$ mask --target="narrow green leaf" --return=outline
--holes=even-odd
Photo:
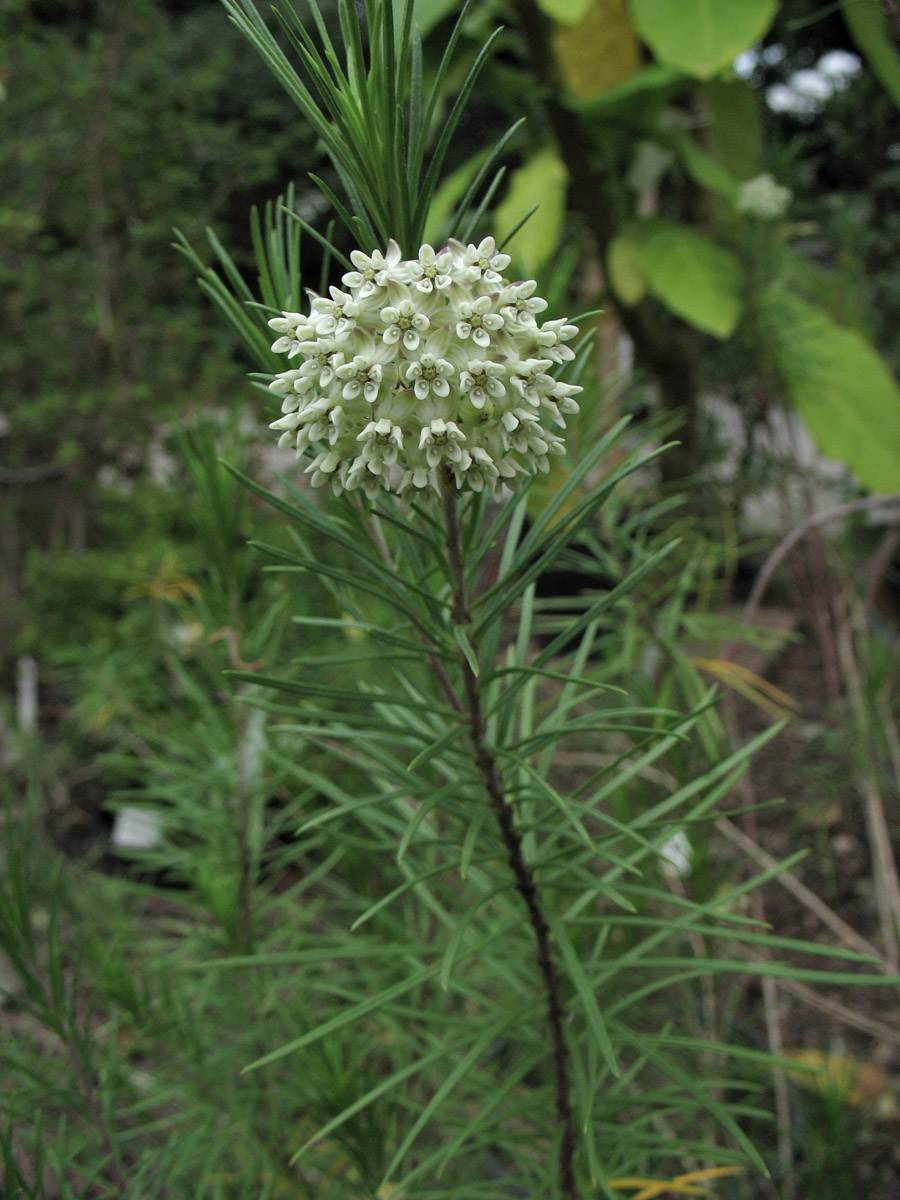
[[[474,4],[474,0],[465,0],[446,45],[437,71],[432,84],[430,95],[423,119],[423,128],[426,134],[431,129],[437,105],[442,97],[445,83],[459,41]],[[419,153],[411,164],[412,170],[411,178],[415,181],[419,181],[425,149],[424,137],[419,146]],[[423,215],[430,205],[431,195],[424,192]]]
[[[407,769],[411,773],[433,761],[460,737],[468,733],[468,725],[461,721],[449,729],[443,736],[433,741],[411,760]]]
[[[481,161],[460,202],[455,214],[455,222],[458,227],[465,221],[476,196],[487,178],[495,168],[510,141],[527,120],[523,117],[514,123],[488,152],[486,158],[481,154],[474,156]],[[487,195],[493,195],[499,181],[495,181]]]
[[[437,964],[432,964],[410,974],[400,981],[342,1012],[299,1037],[245,1066],[240,1073],[245,1074],[271,1064],[357,1021],[362,1017],[383,1007],[391,1001],[412,991],[436,976],[439,968]]]
[[[697,1078],[677,1065],[667,1056],[663,1054],[645,1038],[631,1029],[624,1022],[615,1022],[614,1027],[621,1040],[645,1057],[699,1103],[729,1134],[761,1172],[765,1173],[766,1168],[757,1150],[737,1124],[725,1106],[715,1100],[702,1082],[698,1082]]]
[[[464,880],[468,877],[481,829],[487,817],[487,809],[482,809],[469,823],[463,843],[460,858],[460,876]]]
[[[330,236],[324,236],[292,209],[285,209],[287,216],[316,241],[331,255],[335,258],[349,271],[353,269],[352,263],[342,252],[338,250]]]
[[[437,144],[432,153],[430,165],[421,186],[417,214],[418,220],[423,220],[427,212],[442,169],[449,145],[476,82],[493,48],[493,44],[503,31],[498,27],[489,35],[481,49],[445,121]]]
[[[439,1045],[434,1049],[418,1058],[412,1063],[395,1072],[344,1109],[319,1129],[316,1134],[300,1147],[290,1158],[291,1165],[299,1160],[313,1145],[327,1137],[381,1096],[395,1088],[409,1078],[423,1071],[443,1058],[455,1055],[465,1042],[459,1042]]]
[[[524,165],[511,173],[505,198],[494,212],[494,227],[500,234],[513,227],[513,232],[504,240],[504,245],[512,244],[512,255],[528,277],[534,277],[556,252],[562,234],[568,178],[568,172],[556,149],[544,148],[528,159]],[[523,226],[522,221],[525,212],[535,213]]]
[[[351,932],[355,931],[400,896],[416,888],[427,880],[446,873],[448,868],[446,863],[442,862],[437,866],[408,878],[390,892],[381,897],[362,914],[356,918],[351,926]]]
[[[556,915],[551,913],[549,919],[554,941],[562,956],[566,972],[575,988],[584,1010],[587,1021],[597,1047],[608,1068],[615,1077],[619,1074],[619,1068],[607,1028],[593,989],[587,978],[579,956],[570,939],[563,923]]]
[[[453,628],[454,639],[462,652],[473,674],[478,677],[480,670],[480,666],[477,655],[470,641],[465,628],[459,625],[454,625]]]
[[[488,1025],[481,1033],[465,1054],[458,1058],[454,1066],[445,1076],[443,1080],[410,1128],[384,1173],[383,1182],[391,1180],[421,1131],[431,1119],[460,1080],[464,1078],[487,1048],[503,1031],[511,1022],[511,1018],[507,1016],[501,1021]]]
[[[430,203],[424,222],[423,235],[424,241],[430,244],[437,245],[445,241],[452,213],[456,210],[458,219],[465,214],[468,206],[462,199],[475,189],[473,182],[479,173],[479,169],[489,156],[490,151],[486,149],[478,151],[446,177],[436,189]]]

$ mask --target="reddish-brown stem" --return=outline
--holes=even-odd
[[[459,663],[463,684],[465,709],[469,722],[469,733],[476,764],[497,822],[517,889],[526,907],[537,944],[537,959],[546,994],[546,1012],[552,1040],[556,1114],[561,1136],[558,1169],[560,1193],[566,1200],[577,1200],[578,1194],[574,1170],[576,1135],[568,1072],[568,1051],[564,1031],[564,1018],[559,975],[552,955],[550,930],[542,909],[538,884],[524,857],[521,835],[517,829],[512,806],[506,796],[502,776],[490,743],[476,674],[466,656],[460,652]],[[464,568],[459,515],[454,487],[450,478],[446,475],[440,483],[447,545],[453,588],[451,617],[455,625],[465,627],[471,620]]]

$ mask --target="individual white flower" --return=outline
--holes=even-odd
[[[361,306],[349,295],[332,286],[330,290],[331,300],[320,297],[312,298],[310,321],[314,325],[318,338],[331,336],[336,341],[344,341],[355,327]]]
[[[400,342],[406,350],[413,351],[418,348],[421,335],[427,332],[430,324],[428,316],[417,310],[412,298],[401,300],[398,306],[386,306],[381,313],[381,319],[387,327],[383,334],[383,341],[389,345]]]
[[[451,271],[453,260],[452,253],[448,250],[437,255],[430,245],[426,244],[420,247],[418,258],[407,263],[409,279],[418,290],[427,294],[436,289],[441,290],[448,288],[452,280]]]
[[[449,397],[450,389],[449,380],[456,374],[453,364],[447,360],[426,352],[419,359],[404,364],[402,375],[407,385],[412,386],[417,399],[423,400],[431,393],[440,398]]]
[[[558,402],[558,406],[561,412],[571,414],[579,411],[579,404],[572,398],[583,389],[575,385],[567,384],[561,381],[555,381],[548,395]]]
[[[472,302],[464,301],[458,305],[458,319],[456,325],[456,334],[459,339],[464,340],[470,337],[475,344],[486,349],[491,345],[492,336],[504,327],[503,317],[497,313],[492,312],[492,297],[483,296]]]
[[[339,470],[342,462],[340,454],[332,449],[316,456],[306,469],[306,473],[311,474],[313,486],[319,486],[323,483],[328,481],[328,477]]]
[[[299,402],[293,386],[300,377],[300,370],[292,370],[275,377],[268,386],[269,390],[284,397],[282,411],[287,412],[297,407]]]
[[[460,253],[463,270],[463,277],[470,283],[481,281],[488,285],[499,286],[505,283],[500,273],[510,264],[510,256],[496,251],[494,239],[488,236],[477,246],[471,245],[464,247],[456,241],[449,244]]]
[[[491,491],[499,478],[499,471],[491,456],[482,446],[475,445],[457,462],[453,462],[450,466],[457,488],[481,492],[486,487]]]
[[[401,261],[401,251],[399,246],[393,239],[389,242],[385,255],[376,249],[369,256],[358,250],[352,251],[350,255],[351,261],[357,270],[344,275],[342,280],[343,285],[355,293],[357,301],[364,300],[376,294],[392,281],[403,283],[407,280],[406,267]]]
[[[538,326],[533,314],[547,310],[547,301],[540,297],[532,295],[537,286],[535,281],[527,281],[508,286],[501,291],[498,301],[498,309],[508,325],[535,330]]]
[[[345,433],[353,429],[353,419],[346,413],[341,405],[337,404],[332,407],[328,414],[328,423],[329,427],[327,434],[329,444],[333,446]]]
[[[334,350],[332,343],[324,342],[302,343],[306,359],[298,371],[298,375],[294,387],[297,391],[297,384],[302,383],[305,389],[311,385],[326,389],[335,377],[336,368],[342,363],[344,356],[342,352]]]
[[[559,363],[573,360],[575,356],[573,351],[562,343],[574,337],[578,332],[577,326],[566,323],[565,318],[553,321],[545,322],[534,336],[535,341],[554,362]]]
[[[764,173],[743,183],[740,187],[735,206],[737,210],[764,219],[774,220],[783,216],[788,209],[792,196],[791,189],[778,185],[771,174]]]
[[[402,431],[386,417],[376,421],[370,421],[356,439],[361,445],[360,452],[350,465],[346,478],[346,486],[350,491],[361,485],[372,496],[386,484],[391,470],[398,461],[398,456],[403,444]]]
[[[353,270],[343,276],[343,288],[312,298],[309,316],[288,311],[270,321],[278,351],[300,359],[268,385],[281,402],[283,414],[271,424],[281,444],[310,457],[307,472],[314,487],[330,484],[335,492],[360,489],[367,493],[437,490],[443,475],[461,489],[498,491],[518,485],[536,470],[548,470],[549,456],[561,453],[566,414],[576,411],[578,387],[556,379],[557,368],[575,356],[566,344],[578,331],[563,319],[537,324],[537,315],[547,308],[533,281],[508,282],[500,273],[509,261],[488,237],[477,246],[451,242],[441,251],[424,244],[415,259],[404,261],[394,241],[383,252],[352,252]]]
[[[268,326],[282,335],[273,342],[271,346],[272,351],[279,353],[287,351],[292,356],[299,352],[300,345],[316,336],[315,326],[309,318],[301,313],[285,312],[282,317],[269,320]]]
[[[461,391],[475,408],[479,409],[483,408],[489,397],[496,399],[503,398],[506,389],[500,378],[504,373],[504,364],[472,359],[467,363],[467,368],[460,373],[459,385]]]
[[[547,371],[553,366],[551,359],[541,359],[529,358],[516,364],[515,368],[510,378],[510,383],[526,401],[536,407],[540,406],[541,397],[549,392],[556,382]]]
[[[402,432],[399,426],[392,424],[389,418],[383,418],[377,421],[370,421],[363,431],[357,435],[357,441],[364,443],[364,452],[369,469],[373,473],[381,473],[384,468],[391,466],[397,461],[398,453],[403,443]]]
[[[341,394],[344,400],[351,400],[362,394],[367,403],[373,404],[377,398],[383,377],[383,368],[381,363],[373,360],[370,355],[357,354],[350,363],[344,363],[336,368],[335,374],[343,383]]]
[[[420,431],[419,449],[424,450],[426,461],[430,467],[437,467],[442,461],[459,462],[464,452],[466,436],[453,421],[447,422],[440,418],[436,418]]]

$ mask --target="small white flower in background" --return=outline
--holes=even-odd
[[[660,846],[658,851],[661,869],[663,874],[671,878],[684,878],[690,875],[692,869],[693,849],[687,836],[683,830],[677,830]]]
[[[288,311],[268,322],[278,336],[271,349],[302,361],[274,378],[269,388],[282,398],[282,416],[270,426],[280,434],[279,444],[313,456],[306,469],[314,486],[331,485],[335,492],[362,488],[372,497],[382,490],[402,492],[437,488],[439,472],[449,471],[459,489],[498,491],[503,486],[515,487],[536,470],[548,470],[549,456],[563,453],[564,414],[576,413],[579,387],[558,381],[551,372],[575,356],[567,344],[578,330],[563,319],[538,324],[537,315],[547,308],[533,281],[511,283],[501,275],[511,260],[487,237],[477,247],[452,240],[442,251],[423,244],[416,259],[405,260],[392,240],[384,253],[351,252],[352,269],[326,297],[313,297],[309,316]]]
[[[739,190],[736,207],[739,211],[765,219],[777,219],[783,216],[788,208],[793,195],[790,189],[777,184],[771,174],[765,173],[743,183]]]

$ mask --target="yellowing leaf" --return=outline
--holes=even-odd
[[[742,664],[724,659],[708,659],[692,656],[690,660],[696,668],[713,676],[743,696],[759,708],[780,720],[792,718],[799,712],[799,704],[785,692]]]
[[[592,6],[593,0],[537,0],[537,5],[547,16],[556,21],[573,26],[584,17]]]
[[[583,16],[574,23],[565,23],[565,18],[557,18],[560,22],[552,33],[553,51],[568,89],[576,99],[586,100],[624,82],[641,66],[640,46],[627,13],[624,0],[591,0],[584,8]]]
[[[673,312],[698,328],[722,339],[729,337],[737,324],[742,308],[742,271],[737,259],[729,252],[695,230],[669,221],[654,219],[645,223],[638,254],[638,260],[652,292]]]
[[[123,599],[130,600],[145,596],[157,601],[168,601],[175,604],[197,597],[201,590],[195,581],[180,571],[173,556],[166,553],[151,573],[123,593]]]
[[[830,1096],[841,1095],[850,1105],[857,1105],[867,1102],[877,1102],[881,1095],[890,1089],[889,1081],[885,1075],[875,1064],[861,1061],[853,1056],[826,1053],[818,1050],[809,1049],[786,1053],[785,1057],[797,1063],[800,1069],[788,1070],[788,1074],[807,1090]]]
[[[637,31],[660,61],[698,79],[709,79],[731,63],[738,54],[754,45],[766,31],[778,8],[777,0],[631,0],[631,12]]]
[[[716,1179],[736,1175],[744,1170],[740,1167],[731,1166],[702,1169],[686,1173],[669,1180],[654,1180],[637,1177],[633,1178],[611,1179],[607,1181],[609,1187],[620,1189],[640,1189],[629,1200],[648,1200],[668,1194],[710,1196],[709,1191],[704,1187],[695,1186]]]

